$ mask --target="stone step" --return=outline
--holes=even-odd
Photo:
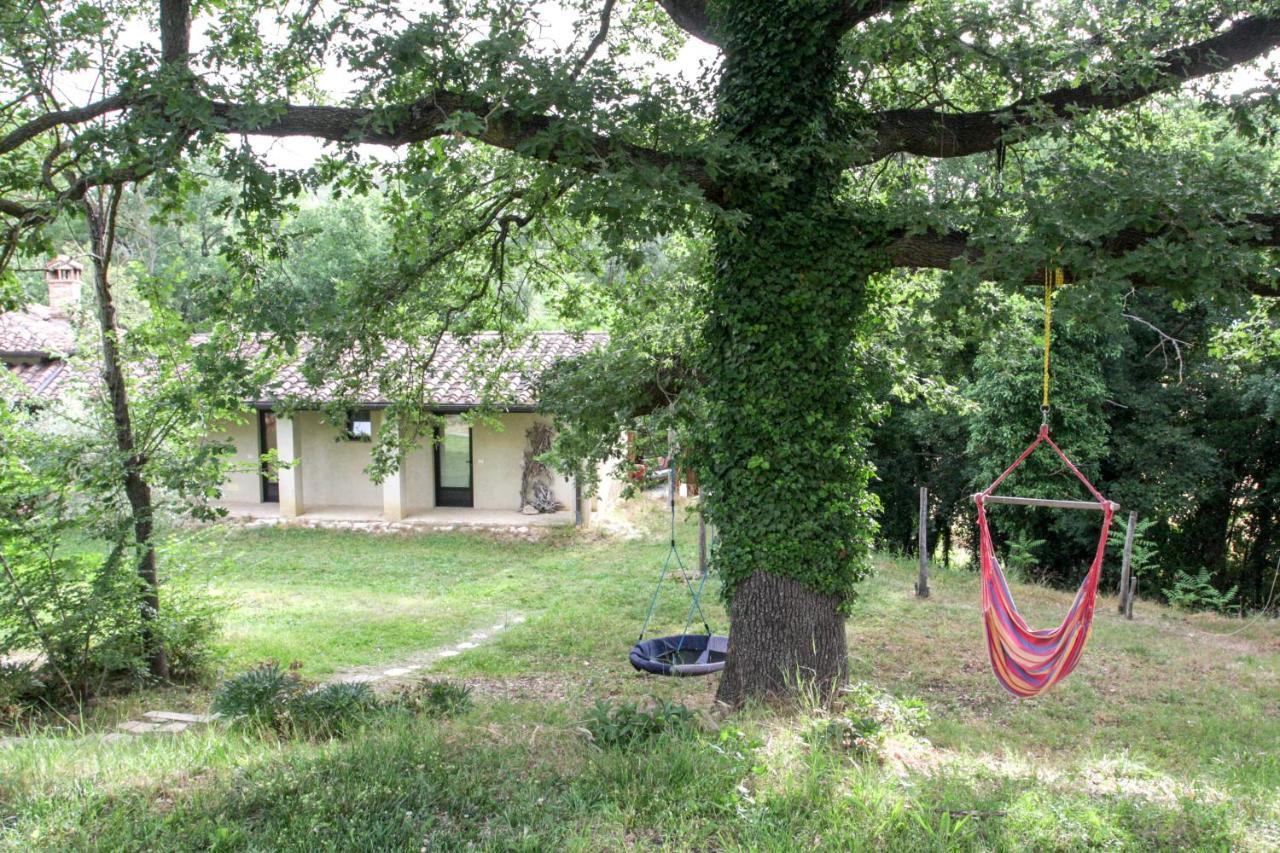
[[[177,733],[185,731],[188,727],[188,723],[175,721],[171,722],[151,722],[135,720],[121,722],[117,727],[121,731],[133,734],[160,733]]]
[[[165,711],[145,711],[144,716],[150,720],[170,722],[181,722],[191,724],[205,724],[210,723],[217,719],[217,715],[212,715]]]

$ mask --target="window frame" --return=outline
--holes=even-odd
[[[366,408],[348,410],[346,414],[345,435],[346,440],[352,441],[371,442],[373,438],[374,430],[372,414],[372,409]],[[368,422],[368,434],[355,432],[355,426],[356,422]]]

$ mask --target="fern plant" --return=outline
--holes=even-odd
[[[1039,563],[1038,551],[1045,544],[1045,540],[1030,538],[1024,534],[1020,534],[1016,537],[1009,539],[1006,544],[1006,552],[1003,565],[1006,575],[1009,579],[1024,582],[1029,578],[1031,571]]]
[[[1156,524],[1154,519],[1146,519],[1135,522],[1130,563],[1130,575],[1137,578],[1154,577],[1157,569],[1158,549],[1147,533]],[[1126,527],[1119,525],[1112,527],[1109,535],[1108,546],[1112,553],[1118,555],[1122,554],[1127,534]],[[1118,582],[1120,569],[1117,568],[1116,582]]]
[[[1183,610],[1208,610],[1216,612],[1225,612],[1233,606],[1238,592],[1238,585],[1233,585],[1229,590],[1220,591],[1212,584],[1210,575],[1207,569],[1202,568],[1194,577],[1184,571],[1179,571],[1174,583],[1165,593],[1171,605]]]

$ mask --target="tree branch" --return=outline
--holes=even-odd
[[[710,44],[719,46],[720,42],[713,32],[705,0],[656,0],[679,27],[695,37]]]
[[[576,82],[580,75],[607,37],[610,24],[612,11],[617,0],[605,0],[601,13],[599,29],[588,45],[583,55],[575,64],[569,79]]]
[[[707,43],[717,46],[722,46],[719,36],[715,31],[709,16],[706,0],[656,0],[679,27],[691,35]],[[862,22],[906,0],[849,0],[836,19],[833,36],[837,37]]]
[[[846,32],[863,22],[898,5],[904,5],[911,0],[851,0],[838,18],[837,25],[841,33]]]
[[[921,269],[950,269],[954,261],[962,258],[975,262],[983,260],[983,251],[973,245],[968,234],[959,230],[942,234],[933,233],[915,234],[897,233],[884,248],[893,267]],[[1162,234],[1128,227],[1091,244],[1107,255],[1118,256],[1134,250]],[[1241,243],[1258,248],[1280,247],[1280,214],[1256,214],[1247,217],[1245,222],[1234,225],[1254,225],[1256,233]],[[1257,295],[1280,298],[1280,289],[1273,282],[1246,282],[1246,289]],[[1044,270],[1032,270],[1025,280],[1031,283],[1043,282]]]
[[[41,133],[59,126],[83,123],[111,112],[123,109],[128,105],[128,100],[122,92],[78,108],[49,112],[19,126],[0,139],[0,154],[7,153],[19,147]]]
[[[264,115],[264,110],[217,102],[211,105],[223,131],[278,137],[302,136],[340,142],[398,146],[449,134],[460,134],[492,146],[521,153],[551,163],[568,163],[588,171],[599,171],[609,158],[621,156],[634,162],[662,169],[675,169],[683,178],[699,186],[712,201],[719,200],[720,191],[701,161],[618,140],[603,134],[557,125],[557,119],[542,114],[520,115],[474,97],[440,90],[433,97],[407,105],[378,109],[346,107],[284,105]],[[482,120],[483,126],[477,131],[460,131],[449,120],[467,112]]]
[[[1219,72],[1265,55],[1280,44],[1280,17],[1256,16],[1240,20],[1221,33],[1197,43],[1170,51],[1154,59],[1159,73],[1123,87],[1111,87],[1100,81],[1055,90],[1040,96],[1023,99],[1000,109],[966,113],[948,113],[932,109],[904,109],[887,111],[878,116],[877,143],[863,164],[900,152],[932,157],[958,157],[993,149],[1012,130],[1028,127],[1048,115],[1066,120],[1088,112],[1118,108],[1198,78]]]

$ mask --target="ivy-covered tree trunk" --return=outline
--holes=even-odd
[[[856,341],[862,320],[870,262],[865,231],[835,199],[841,171],[830,125],[835,111],[837,40],[830,37],[834,4],[798,3],[726,5],[721,22],[726,56],[718,106],[721,127],[752,153],[755,163],[725,181],[726,205],[743,215],[740,225],[720,225],[715,236],[715,276],[706,330],[709,420],[708,512],[722,533],[716,560],[731,604],[731,649],[718,697],[731,705],[813,689],[824,693],[843,681],[847,668],[843,612],[857,581],[866,573],[872,520],[862,433],[870,402],[859,381]]]

